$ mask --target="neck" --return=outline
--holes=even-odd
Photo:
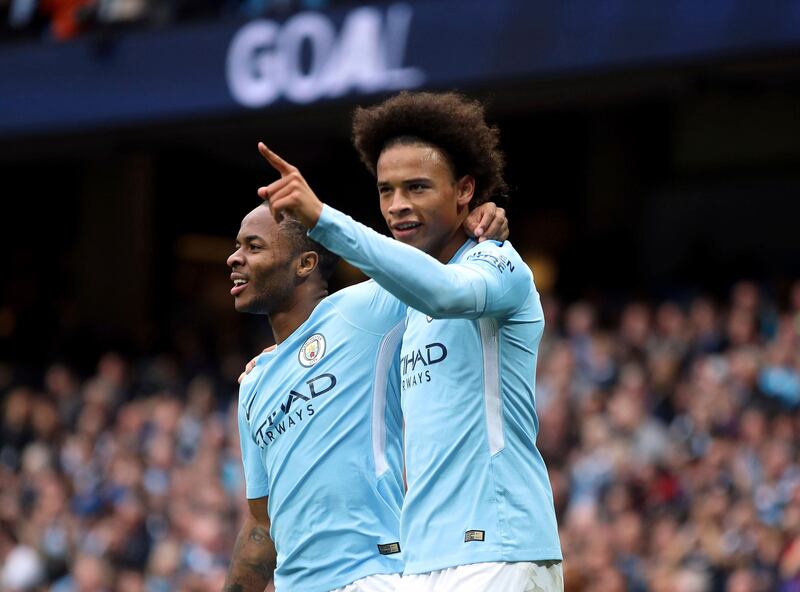
[[[280,344],[290,336],[301,324],[307,320],[320,301],[328,295],[327,284],[314,284],[304,283],[295,290],[290,301],[287,306],[278,311],[269,312],[268,317],[276,344]]]
[[[429,253],[442,263],[447,264],[468,238],[467,234],[464,232],[463,227],[459,226],[459,228],[449,237],[438,251],[437,253]]]

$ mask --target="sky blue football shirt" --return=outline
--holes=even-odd
[[[385,237],[325,205],[319,222],[308,235],[353,264],[409,305],[400,361],[402,409],[405,421],[405,456],[408,486],[401,519],[401,538],[407,574],[422,573],[470,563],[557,560],[562,558],[550,484],[545,464],[535,444],[538,428],[534,392],[537,351],[544,327],[543,313],[531,271],[510,243],[467,241],[446,266],[417,249]]]
[[[399,544],[399,523],[403,492],[402,461],[402,421],[398,388],[399,347],[407,307],[371,280],[340,291],[322,300],[307,320],[273,351],[263,354],[241,384],[239,398],[239,428],[248,500],[267,496],[272,536],[277,550],[276,589],[326,592],[372,574],[401,573],[403,565]]]

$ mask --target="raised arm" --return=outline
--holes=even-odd
[[[486,306],[486,280],[482,274],[468,265],[445,265],[418,249],[382,235],[326,205],[316,225],[309,232],[310,237],[341,256],[378,282],[381,286],[411,307],[435,318],[452,317],[477,317],[484,313]]]
[[[230,566],[222,592],[263,592],[268,584],[272,581],[276,563],[277,554],[272,540],[269,535],[270,523],[267,510],[267,497],[248,500],[249,511],[236,540]]]
[[[395,296],[410,306],[433,317],[479,317],[486,311],[487,280],[492,280],[492,274],[468,265],[445,265],[420,250],[385,237],[328,206],[324,206],[310,188],[299,170],[262,145],[258,144],[261,154],[280,173],[281,178],[268,186],[259,189],[259,196],[268,201],[274,215],[278,220],[285,212],[297,218],[309,229],[309,236],[362,270]],[[483,238],[492,238],[491,232],[498,231],[502,239],[508,234],[504,211],[491,204],[487,207],[492,216],[499,214],[503,222],[495,225],[483,212],[471,217],[471,223],[477,223],[476,234],[481,234]],[[485,223],[490,232],[482,230]],[[497,289],[504,291],[505,287],[501,285]]]

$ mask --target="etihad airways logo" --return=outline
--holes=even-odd
[[[303,385],[290,390],[285,400],[279,407],[268,414],[266,418],[252,434],[253,442],[263,449],[279,437],[298,424],[313,416],[316,412],[314,405],[316,399],[332,391],[337,383],[336,377],[329,373],[324,373],[306,381]],[[254,397],[246,411],[246,420],[250,421],[253,402],[258,397]]]
[[[403,66],[405,53],[413,12],[408,4],[393,4],[384,11],[376,7],[360,7],[348,12],[339,30],[328,15],[317,12],[301,12],[281,24],[268,20],[255,20],[243,26],[235,35],[228,50],[226,70],[229,90],[235,100],[246,107],[264,107],[281,98],[300,104],[307,104],[323,98],[337,98],[351,92],[372,93],[414,88],[423,84],[424,74],[417,68]]]
[[[430,367],[444,361],[447,357],[448,351],[445,345],[438,342],[434,342],[423,347],[404,354],[401,358],[401,389],[405,391],[407,389],[431,381]]]

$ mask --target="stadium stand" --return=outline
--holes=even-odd
[[[700,296],[688,302],[628,302],[611,323],[600,321],[611,312],[583,301],[563,305],[553,298],[546,298],[547,327],[538,371],[539,443],[550,469],[566,562],[567,590],[618,591],[720,590],[760,592],[797,590],[800,585],[800,468],[796,456],[800,394],[800,282],[794,284],[784,302],[771,299],[754,283],[741,280],[722,304]],[[5,557],[0,583],[8,591],[113,589],[127,591],[218,590],[223,580],[244,497],[234,409],[235,385],[221,383],[208,374],[187,373],[173,354],[131,360],[109,351],[101,356],[92,375],[83,377],[64,364],[51,364],[35,383],[17,383],[10,368],[3,367],[0,472],[2,483],[0,556]]]

